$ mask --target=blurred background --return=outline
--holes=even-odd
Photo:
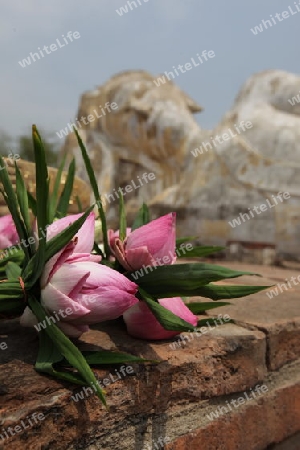
[[[62,144],[56,133],[75,117],[80,94],[102,84],[114,74],[124,70],[143,69],[153,74],[158,74],[183,64],[204,50],[215,52],[215,58],[176,78],[175,83],[205,109],[195,118],[203,128],[213,128],[230,107],[241,86],[253,73],[269,69],[281,69],[295,73],[299,72],[299,18],[297,14],[256,36],[249,30],[262,21],[286,9],[290,2],[283,0],[241,2],[237,0],[222,1],[186,0],[140,0],[141,5],[120,16],[116,10],[127,4],[125,0],[90,0],[86,3],[77,0],[53,1],[26,0],[2,3],[0,21],[1,81],[0,87],[2,107],[0,127],[1,137],[1,154],[9,153],[6,148],[11,147],[25,158],[30,158],[27,137],[32,123],[36,123],[43,132],[44,139],[49,143],[49,151],[57,151]],[[69,31],[79,31],[81,38],[23,68],[18,63],[43,46],[53,43]]]

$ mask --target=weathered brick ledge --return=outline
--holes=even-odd
[[[277,446],[281,450],[300,449],[300,397],[300,287],[296,286],[271,299],[263,292],[247,298],[232,301],[233,305],[214,310],[214,316],[227,313],[237,324],[226,324],[188,342],[176,350],[172,350],[169,342],[149,343],[129,338],[124,330],[103,324],[82,337],[83,345],[122,350],[151,359],[164,360],[157,366],[133,365],[135,372],[117,380],[115,369],[95,370],[100,381],[114,374],[114,381],[106,386],[110,412],[103,409],[95,395],[90,395],[76,402],[70,397],[82,390],[37,374],[32,367],[37,349],[37,339],[34,330],[22,329],[22,335],[17,321],[0,322],[0,342],[6,342],[7,350],[0,350],[0,433],[27,421],[35,413],[44,415],[44,419],[23,429],[8,439],[0,441],[0,449],[15,450],[24,449],[87,450],[145,450],[149,449],[190,450],[263,450],[292,436],[290,444]],[[227,263],[231,267],[237,267],[263,274],[264,278],[248,277],[237,279],[233,283],[272,285],[298,275],[297,270]],[[266,385],[267,391],[254,399],[248,400],[257,385]]]

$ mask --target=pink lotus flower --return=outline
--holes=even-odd
[[[41,279],[41,302],[54,323],[68,335],[72,337],[78,337],[88,329],[89,324],[96,323],[117,318],[138,301],[135,295],[137,291],[137,285],[118,272],[106,266],[95,263],[101,258],[95,255],[90,255],[94,241],[94,214],[90,214],[74,239],[46,263]],[[81,215],[77,215],[60,219],[47,229],[47,239],[59,233]],[[25,326],[35,326],[39,330],[43,328],[29,308],[27,306],[21,318],[21,324]]]
[[[140,301],[124,313],[123,317],[126,324],[128,333],[132,336],[137,338],[149,340],[156,340],[169,339],[181,333],[177,331],[169,331],[164,329],[144,302]],[[158,303],[182,319],[196,327],[198,319],[188,308],[184,303],[180,297],[176,297],[172,298],[158,299]]]
[[[108,237],[108,241],[112,252],[113,253],[113,246],[116,238],[119,238],[119,230],[115,231],[112,229],[108,229],[107,233]],[[131,228],[126,227],[126,238],[131,232]],[[112,253],[112,255],[109,256],[109,260],[114,262],[115,260],[115,258]]]
[[[110,236],[110,244],[113,252],[117,260],[129,271],[137,270],[145,266],[152,266],[168,264],[172,264],[176,261],[175,246],[175,225],[176,213],[171,213],[154,220],[128,234],[123,243],[118,236]]]
[[[5,215],[7,216],[0,217],[0,249],[4,249],[11,246],[16,244],[19,240],[19,237],[14,223],[11,215]]]
[[[108,233],[108,239],[110,246],[114,245],[114,242],[116,238],[119,238],[119,230],[115,231],[112,229],[108,229],[107,235]],[[131,233],[131,228],[127,227],[126,230],[126,237],[128,237]]]

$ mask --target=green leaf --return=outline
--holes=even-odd
[[[73,159],[69,167],[67,177],[63,191],[60,198],[59,203],[57,207],[57,216],[63,217],[67,215],[69,207],[71,196],[72,194],[75,175],[75,170],[76,168],[75,163],[75,159]]]
[[[132,226],[132,231],[150,222],[150,213],[148,208],[146,204],[144,202],[143,204],[139,210],[137,215]]]
[[[139,288],[139,292],[143,301],[145,302],[153,314],[159,322],[163,327],[164,329],[172,331],[194,331],[194,326],[180,318],[162,306],[151,298],[148,293],[143,290],[144,289]]]
[[[212,246],[201,246],[195,247],[190,250],[187,249],[186,246],[182,246],[182,249],[179,245],[176,249],[176,253],[179,259],[180,258],[184,258],[203,257],[224,250],[224,247]]]
[[[19,280],[6,280],[0,282],[0,298],[5,298],[8,296],[16,298],[23,298],[24,295]]]
[[[92,210],[93,210],[94,206],[91,206],[82,216],[71,224],[71,225],[55,236],[46,243],[45,256],[45,263],[53,256],[60,251],[63,247],[69,243],[81,227]],[[45,266],[40,266],[39,270],[35,269],[36,264],[35,260],[36,256],[35,254],[26,267],[22,275],[30,287],[32,287],[40,277]]]
[[[37,211],[36,200],[31,193],[27,190],[27,194],[29,207],[30,208],[32,212],[35,217],[37,216]]]
[[[102,202],[94,172],[91,162],[85,147],[81,138],[76,128],[73,127],[82,155],[85,165],[90,182],[94,195],[98,209],[100,218],[102,225],[103,240],[104,248],[106,258],[107,260],[110,254],[110,249],[108,241],[107,228],[106,218]]]
[[[25,185],[24,180],[16,163],[15,161],[16,181],[16,188],[17,196],[21,214],[26,228],[27,235],[29,236],[31,231],[31,226],[30,222],[29,209],[28,199],[26,186]]]
[[[211,302],[196,302],[194,303],[187,303],[186,305],[190,310],[192,312],[197,315],[199,315],[206,311],[216,308],[229,305],[232,303],[226,302],[217,302],[219,303]]]
[[[220,321],[220,319],[216,318],[215,319],[211,318],[208,318],[204,319],[198,320],[197,327],[208,327],[212,326],[215,327],[223,325],[226,323],[234,323],[234,321],[230,319],[225,322],[224,321]],[[219,320],[220,323],[218,323]],[[216,323],[217,322],[217,325]]]
[[[35,265],[34,272],[41,274],[45,264],[46,240],[46,228],[48,224],[48,208],[49,186],[48,170],[46,160],[44,147],[41,138],[35,125],[32,125],[32,134],[34,151],[36,174],[36,196],[37,218],[37,224],[39,239],[39,245],[35,257]]]
[[[73,372],[67,371],[62,371],[55,368],[54,365],[60,363],[64,358],[49,336],[45,330],[41,330],[39,333],[39,340],[40,342],[38,355],[37,360],[35,366],[36,371],[50,375],[57,378],[68,382],[77,384],[85,386],[86,382],[81,375]]]
[[[209,298],[215,301],[225,299],[239,298],[254,294],[266,289],[272,286],[245,286],[241,285],[237,286],[233,285],[221,286],[217,285],[209,284],[198,289],[199,294],[198,295],[202,297]]]
[[[18,279],[21,275],[21,268],[15,263],[11,261],[10,260],[7,264],[6,269],[6,274],[9,281],[11,279],[14,280]]]
[[[19,281],[8,279],[10,280],[4,280],[0,282],[0,314],[22,314],[25,308],[26,304],[24,301],[24,294]]]
[[[190,264],[166,265],[156,267],[154,271],[144,275],[138,279],[137,283],[151,295],[157,298],[173,297],[178,296],[196,296],[201,295],[201,289],[205,285],[213,281],[217,281],[230,278],[235,278],[244,275],[257,275],[250,272],[237,271],[221,266],[203,263],[192,263]]]
[[[84,211],[83,210],[82,204],[80,200],[79,196],[76,196],[76,201],[79,213],[80,212]]]
[[[0,272],[5,270],[6,264],[10,261],[14,262],[19,265],[21,265],[24,259],[24,254],[23,250],[20,249],[15,246],[12,246],[8,248],[0,251]]]
[[[183,243],[195,241],[197,238],[198,240],[198,236],[190,236],[192,237],[188,237],[178,238],[176,240],[176,247],[180,246]]]
[[[120,218],[119,233],[119,237],[121,241],[124,241],[126,237],[127,225],[126,221],[126,217],[124,201],[123,193],[122,192],[119,198],[119,214]]]
[[[92,205],[85,213],[65,229],[61,232],[48,241],[46,245],[46,261],[47,261],[58,252],[66,245],[70,242],[84,223],[86,219],[93,210],[95,205]]]
[[[70,340],[56,325],[49,321],[49,323],[45,330],[48,335],[58,350],[74,368],[78,370],[79,373],[89,386],[93,388],[95,392],[105,406],[106,406],[106,402],[104,394],[97,382],[96,378],[90,367],[82,354],[79,350]],[[29,305],[35,315],[40,322],[44,321],[47,317],[44,309],[34,296],[29,296]]]
[[[49,223],[51,223],[54,221],[56,214],[58,202],[59,189],[60,189],[62,174],[65,165],[66,159],[66,155],[64,155],[63,159],[57,171],[51,196],[50,195],[49,204],[49,209],[48,213]]]
[[[6,166],[3,159],[0,154],[0,180],[2,183],[4,190],[0,189],[6,203],[11,214],[17,230],[20,240],[28,241],[28,236],[24,222],[20,215],[18,202],[9,176],[7,170]],[[26,259],[29,260],[30,258],[30,254],[28,248],[24,245],[24,251]]]

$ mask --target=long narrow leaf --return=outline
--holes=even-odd
[[[187,249],[187,247],[180,244],[181,245],[176,248],[177,252],[178,258],[189,258],[200,257],[204,257],[217,252],[224,250],[224,247],[212,246],[201,246],[195,247],[190,250]]]
[[[27,194],[29,207],[30,208],[32,212],[35,217],[37,216],[37,207],[36,200],[31,193],[27,190]]]
[[[189,323],[180,318],[176,315],[162,306],[151,298],[148,293],[143,290],[144,289],[139,288],[139,292],[143,301],[145,302],[158,321],[162,325],[164,329],[172,331],[193,331],[194,327]]]
[[[0,297],[4,299],[6,295],[14,296],[16,298],[23,298],[24,295],[20,284],[19,280],[5,280],[0,282]]]
[[[82,204],[78,195],[76,197],[76,201],[79,213],[80,212],[84,211],[83,210]]]
[[[215,319],[211,318],[206,318],[198,321],[197,326],[198,327],[209,327],[213,326],[214,328],[221,325],[225,324],[225,322],[219,320],[219,324],[218,322],[218,318]],[[230,319],[225,321],[227,322],[226,323],[234,323],[234,320]]]
[[[0,271],[5,269],[6,264],[10,261],[17,263],[20,266],[24,259],[24,253],[22,249],[15,247],[17,246],[13,246],[6,249],[0,251]]]
[[[150,222],[150,213],[148,208],[146,204],[144,202],[143,204],[139,210],[137,215],[132,226],[132,231]]]
[[[2,194],[14,221],[20,240],[28,241],[28,236],[25,225],[20,215],[18,202],[10,179],[7,170],[6,166],[3,159],[0,154],[0,180],[2,183],[4,190],[1,190]],[[28,248],[24,245],[24,253],[28,261],[30,258],[30,254]]]
[[[33,125],[32,132],[34,152],[36,173],[36,196],[37,218],[37,225],[39,237],[39,244],[35,260],[35,272],[40,274],[42,271],[45,264],[46,240],[46,227],[48,224],[48,219],[47,215],[48,211],[48,205],[49,187],[48,172],[44,147],[41,138],[35,125]]]
[[[67,382],[73,383],[81,385],[86,385],[86,382],[80,374],[59,370],[54,367],[54,365],[60,363],[64,358],[58,349],[45,330],[41,330],[39,333],[39,340],[40,342],[38,355],[36,363],[35,368],[38,372],[45,373],[52,376]]]
[[[213,302],[196,302],[194,303],[186,303],[186,305],[190,310],[192,312],[197,315],[201,314],[206,311],[220,307],[229,305],[232,303],[226,302],[217,302],[219,303]]]
[[[73,189],[74,180],[75,176],[75,159],[73,159],[69,167],[69,168],[64,188],[59,201],[57,208],[57,214],[58,216],[63,217],[67,214]]]
[[[198,295],[202,297],[209,298],[216,301],[219,300],[236,298],[240,298],[257,293],[261,291],[269,288],[271,286],[244,286],[242,285],[238,286],[232,285],[222,286],[211,284],[209,284],[198,289],[199,294]]]
[[[94,195],[98,209],[100,218],[102,224],[103,242],[104,246],[104,250],[107,260],[110,254],[110,249],[108,241],[107,228],[106,218],[102,202],[94,172],[91,162],[85,147],[81,138],[76,128],[74,126],[74,131],[80,148],[90,182]]]
[[[49,324],[45,330],[59,351],[75,369],[77,369],[80,374],[89,386],[93,388],[95,392],[105,406],[106,406],[106,402],[104,394],[98,383],[96,378],[90,367],[82,354],[79,350],[70,340],[56,325],[49,321]],[[40,322],[44,321],[47,317],[44,309],[37,299],[31,296],[29,299],[29,305],[33,312]]]
[[[51,239],[46,243],[45,256],[45,263],[53,256],[60,251],[63,247],[69,243],[81,227],[92,210],[93,210],[94,206],[91,206],[80,218],[75,221],[68,227],[64,230]],[[23,277],[31,288],[34,285],[41,275],[44,268],[44,266],[40,266],[39,270],[35,269],[36,265],[36,260],[35,262],[36,255],[30,260],[22,275]]]
[[[30,235],[31,227],[30,221],[29,210],[27,191],[24,180],[18,167],[16,162],[15,161],[16,181],[16,188],[17,196],[21,214],[26,228],[27,234]]]
[[[49,200],[49,207],[48,214],[49,222],[52,223],[55,218],[58,202],[58,195],[61,183],[62,173],[65,166],[66,159],[66,155],[65,155],[57,171],[50,199]]]
[[[124,240],[126,237],[127,224],[126,223],[126,215],[124,202],[124,198],[122,192],[119,198],[119,215],[120,219],[119,232],[119,236],[121,241],[125,241]]]
[[[155,271],[146,274],[138,279],[138,284],[150,294],[157,298],[180,296],[191,296],[200,295],[201,288],[211,282],[226,279],[239,277],[243,275],[257,275],[250,272],[237,271],[221,266],[203,263],[194,263],[192,264],[188,264],[168,265],[156,267]]]
[[[180,246],[183,243],[195,241],[197,238],[198,240],[198,236],[192,236],[188,237],[178,238],[176,240],[176,247]]]

